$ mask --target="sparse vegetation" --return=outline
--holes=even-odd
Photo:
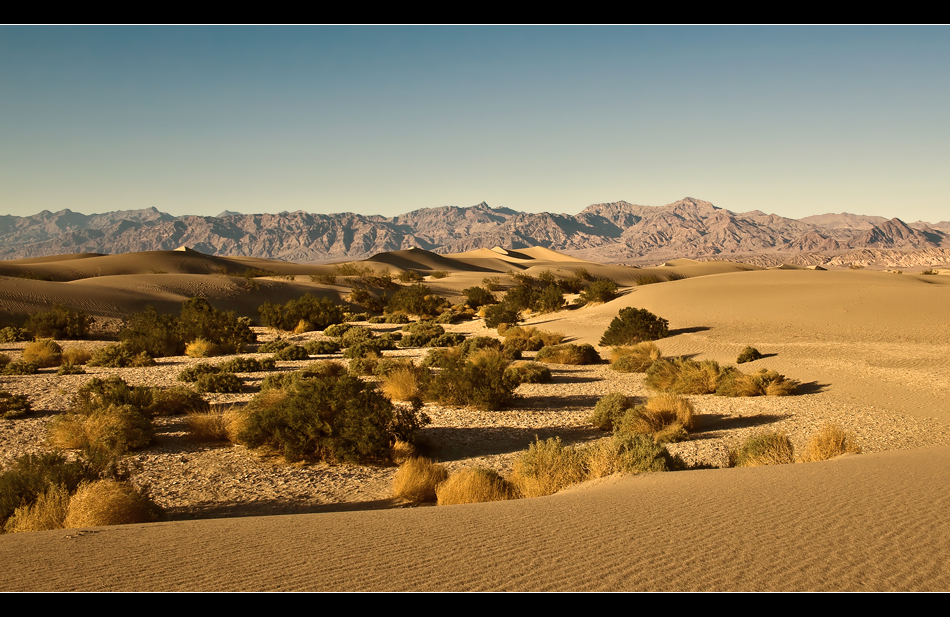
[[[740,353],[736,362],[739,364],[755,361],[763,358],[763,355],[756,349],[750,346],[746,346]]]
[[[497,472],[487,468],[472,468],[462,470],[452,475],[436,488],[438,505],[452,505],[517,499],[519,495],[517,488]]]
[[[509,404],[515,397],[515,390],[520,383],[514,374],[507,372],[509,362],[500,351],[486,350],[472,354],[468,359],[446,359],[444,368],[432,378],[425,394],[426,399],[436,401],[446,405],[468,406],[489,411],[501,409]]]
[[[53,339],[39,339],[34,342],[30,343],[24,348],[22,357],[25,362],[30,362],[36,364],[39,368],[55,367],[60,365],[62,361],[62,348]]]
[[[580,294],[580,299],[586,303],[603,303],[608,302],[618,297],[617,291],[618,287],[617,283],[608,279],[601,279],[593,282]]]
[[[154,366],[156,363],[152,357],[145,351],[135,353],[124,344],[117,343],[95,350],[86,364],[90,366],[95,366],[115,368]]]
[[[23,326],[37,338],[66,339],[79,339],[84,338],[88,335],[92,320],[85,313],[73,310],[61,305],[55,305],[48,310],[32,314]]]
[[[794,448],[788,436],[779,432],[763,432],[749,437],[738,449],[730,451],[730,467],[749,467],[767,465],[786,464],[795,463]]]
[[[442,465],[437,464],[426,458],[420,457],[412,457],[403,462],[400,466],[393,480],[393,496],[416,503],[437,502],[436,488],[448,479],[448,473]]]
[[[615,346],[632,345],[643,342],[658,340],[669,336],[668,321],[655,315],[647,310],[629,307],[620,310],[618,316],[613,320],[600,340],[600,346]]]
[[[14,419],[22,417],[30,413],[32,409],[28,397],[24,395],[15,395],[6,391],[0,390],[0,418],[5,419]]]
[[[636,373],[644,373],[658,360],[662,359],[662,351],[652,342],[644,342],[633,346],[619,346],[611,348],[611,369],[621,372]]]
[[[801,462],[816,462],[830,459],[843,454],[850,453],[856,454],[862,452],[861,447],[857,445],[854,435],[846,432],[834,424],[826,424],[821,430],[810,439],[801,458]]]
[[[548,346],[541,349],[535,358],[536,362],[576,365],[583,365],[596,364],[601,362],[601,357],[591,345],[587,344],[578,345],[574,344],[565,344],[561,345]]]
[[[291,300],[283,305],[266,302],[260,306],[259,311],[262,325],[284,331],[294,331],[302,321],[305,325],[305,331],[323,331],[330,325],[344,322],[343,310],[328,298],[317,298],[309,293],[295,300]]]

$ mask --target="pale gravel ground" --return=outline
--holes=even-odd
[[[346,465],[286,465],[280,459],[261,457],[241,446],[196,443],[188,440],[184,417],[156,418],[157,443],[127,458],[136,484],[148,487],[151,495],[174,519],[389,507],[395,504],[388,498],[395,468]],[[553,365],[554,383],[521,385],[514,407],[492,413],[427,404],[425,410],[433,422],[419,435],[433,457],[443,460],[450,471],[481,465],[508,474],[518,454],[534,439],[559,436],[567,443],[581,443],[605,437],[587,422],[599,397],[614,391],[645,398],[651,394],[643,385],[643,375],[616,373],[603,364],[583,367]],[[865,453],[919,448],[950,443],[948,428],[934,420],[914,418],[864,405],[847,404],[821,389],[792,397],[727,398],[708,396],[689,396],[701,418],[700,428],[688,442],[669,445],[670,451],[691,463],[726,467],[729,449],[761,429],[787,432],[798,451],[824,423],[835,423],[854,433]],[[221,362],[224,358],[203,360],[181,357],[160,359],[158,367],[143,369],[108,369],[87,367],[87,375],[57,377],[54,369],[44,369],[39,376],[0,377],[0,389],[30,396],[35,414],[21,420],[0,420],[0,461],[5,463],[25,453],[45,451],[46,426],[54,415],[65,410],[72,394],[89,378],[119,375],[132,385],[178,386],[177,375],[184,367],[199,362]],[[209,402],[222,405],[249,400],[266,373],[242,375],[249,387],[240,395],[205,394]],[[478,320],[446,328],[474,335],[493,334]],[[386,355],[421,357],[428,350],[395,350]],[[16,358],[22,344],[5,344],[1,350]],[[279,363],[279,370],[295,370],[308,361]],[[89,347],[108,344],[99,342],[63,342],[64,347],[79,344]],[[315,332],[294,337],[298,342],[323,337]],[[376,330],[394,330],[397,326],[377,325]],[[532,319],[544,330],[545,318]],[[262,341],[273,337],[263,333]]]

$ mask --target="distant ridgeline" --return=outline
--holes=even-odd
[[[304,211],[247,215],[226,211],[217,216],[171,216],[153,208],[87,215],[65,210],[55,213],[46,211],[28,217],[0,216],[0,260],[80,253],[120,253],[177,249],[185,245],[208,255],[257,257],[305,263],[363,259],[379,253],[417,247],[443,254],[500,246],[515,249],[538,246],[603,263],[650,263],[678,257],[787,262],[793,254],[804,265],[826,263],[833,258],[847,261],[852,251],[861,251],[851,262],[886,257],[904,259],[904,266],[950,263],[950,222],[908,224],[898,219],[847,214],[827,214],[796,220],[758,212],[734,213],[700,200],[687,198],[662,207],[643,206],[622,202],[591,205],[576,215],[519,212],[508,209],[494,209],[483,203],[468,208],[450,207],[422,209],[394,217],[348,213],[315,215]]]

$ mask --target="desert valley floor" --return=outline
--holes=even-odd
[[[159,418],[157,443],[128,457],[135,478],[169,514],[161,523],[0,535],[0,558],[6,567],[0,590],[288,591],[950,591],[950,352],[950,276],[863,270],[763,269],[735,263],[677,260],[651,269],[601,265],[538,248],[439,255],[417,250],[397,251],[360,263],[378,270],[448,273],[442,278],[426,277],[431,290],[454,301],[489,275],[508,281],[507,272],[568,274],[580,266],[620,284],[622,295],[611,302],[529,317],[524,323],[566,334],[569,342],[595,344],[622,307],[644,308],[670,321],[671,336],[656,342],[664,354],[734,364],[739,351],[751,344],[767,356],[748,368],[768,368],[803,382],[794,396],[741,398],[689,396],[702,421],[690,440],[667,446],[686,461],[716,468],[604,478],[542,498],[453,506],[413,507],[390,498],[395,468],[348,465],[290,465],[229,443],[199,444],[187,440],[182,417]],[[261,302],[283,302],[309,291],[342,302],[350,287],[312,282],[309,274],[332,273],[335,267],[205,256],[189,251],[100,256],[83,255],[0,262],[0,311],[25,316],[55,302],[87,312],[107,331],[147,305],[172,313],[188,298],[201,294],[218,308],[255,318]],[[646,398],[643,374],[613,372],[605,363],[591,366],[552,365],[553,382],[521,385],[514,406],[494,413],[426,404],[432,423],[420,431],[427,453],[453,470],[480,465],[508,473],[517,454],[537,437],[581,444],[605,437],[588,422],[597,399],[613,391]],[[0,420],[0,462],[45,449],[46,426],[85,380],[115,374],[134,385],[169,386],[194,358],[161,358],[157,367],[116,369],[88,367],[84,375],[57,376],[54,368],[34,376],[0,376],[0,389],[30,396],[35,413],[18,420]],[[728,451],[763,429],[785,431],[798,449],[828,421],[853,433],[864,452],[823,462],[727,469]],[[263,375],[247,374],[245,393],[205,395],[221,405],[250,400]],[[472,335],[498,336],[479,319],[446,326],[446,330]],[[252,281],[236,275],[250,266],[278,274]],[[15,358],[26,343],[5,343],[0,350]],[[419,358],[425,349],[399,349],[386,354]],[[311,332],[288,337],[297,342],[325,338]],[[298,360],[277,365],[285,372],[309,363]],[[395,331],[399,326],[376,323],[374,330]],[[257,327],[262,343],[276,333]],[[67,342],[92,348],[106,341]]]

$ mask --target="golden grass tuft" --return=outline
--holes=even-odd
[[[41,368],[54,367],[59,366],[62,362],[62,347],[52,339],[40,339],[30,343],[23,349],[22,356],[23,361],[34,363]]]
[[[72,346],[63,350],[62,355],[62,361],[64,364],[83,365],[87,363],[91,359],[92,355],[86,348],[78,346]]]
[[[438,505],[452,505],[517,499],[519,495],[514,485],[493,470],[484,468],[474,468],[463,470],[452,475],[436,488]]]
[[[423,397],[424,383],[423,379],[426,369],[420,371],[417,367],[398,368],[392,371],[382,379],[381,391],[392,400],[405,401]]]
[[[204,358],[217,356],[221,354],[221,348],[217,345],[203,338],[197,338],[186,346],[185,355],[194,358]]]
[[[187,414],[186,422],[189,433],[189,438],[195,441],[203,442],[226,441],[230,440],[229,433],[229,428],[231,420],[226,413],[220,412],[198,412],[192,411]]]
[[[68,529],[75,528],[151,522],[158,520],[160,511],[154,503],[127,484],[110,480],[102,480],[82,484],[70,500],[68,510],[63,526]]]
[[[418,455],[416,446],[409,442],[397,439],[391,449],[391,458],[394,464],[399,465]]]
[[[612,369],[622,372],[633,372],[640,373],[645,372],[656,361],[662,359],[662,351],[652,342],[643,342],[632,346],[620,346],[612,347],[610,352]]]
[[[62,529],[67,515],[70,498],[67,488],[63,485],[52,485],[44,492],[39,495],[35,502],[17,508],[4,526],[4,532],[9,533],[27,532]]]
[[[730,451],[730,467],[750,467],[767,465],[790,464],[795,462],[793,445],[787,435],[779,432],[767,432],[754,435],[747,439],[739,449]]]
[[[416,503],[433,502],[437,501],[437,487],[448,479],[448,473],[444,467],[426,458],[414,457],[408,459],[400,465],[393,482],[393,496]]]
[[[655,443],[665,443],[688,439],[688,432],[696,426],[695,410],[689,401],[679,396],[669,393],[664,393],[649,399],[644,406],[637,407],[633,413],[629,412],[623,416],[618,428],[619,432],[627,432],[652,435]]]
[[[826,424],[821,430],[810,439],[803,454],[800,459],[801,462],[814,462],[827,460],[846,453],[861,453],[862,449],[856,444],[854,435],[846,432],[834,424]]]
[[[553,494],[562,489],[586,480],[586,470],[585,455],[573,448],[565,447],[558,436],[544,441],[537,439],[520,456],[515,463],[511,481],[519,490],[521,495],[528,498]]]

